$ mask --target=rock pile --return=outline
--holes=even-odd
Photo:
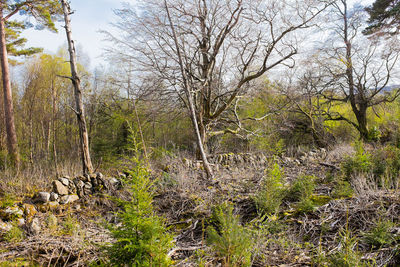
[[[113,178],[106,178],[100,173],[94,175],[80,176],[72,179],[68,176],[64,176],[57,179],[52,182],[52,192],[39,192],[34,200],[35,203],[44,204],[53,202],[53,204],[60,204],[64,205],[78,200],[86,196],[89,196],[96,192],[102,191],[106,191],[118,188],[121,184],[120,180]]]
[[[102,173],[96,173],[98,174],[83,176],[79,176],[72,179],[68,176],[63,176],[52,182],[52,191],[48,192],[43,191],[37,193],[31,201],[26,201],[32,204],[24,203],[20,203],[4,209],[0,209],[0,232],[6,232],[10,230],[17,221],[18,226],[25,228],[28,232],[36,234],[40,231],[40,224],[37,218],[33,218],[38,211],[45,212],[49,210],[53,210],[63,205],[72,203],[82,198],[88,197],[97,192],[115,190],[119,188],[122,184],[120,180],[115,178],[106,178]]]

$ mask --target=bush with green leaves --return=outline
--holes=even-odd
[[[343,161],[342,167],[346,180],[350,180],[352,175],[358,173],[366,173],[370,171],[373,165],[371,157],[371,154],[365,151],[362,142],[356,142],[355,147],[356,152],[354,156],[352,157],[347,157],[344,162]]]
[[[15,222],[9,231],[5,233],[4,238],[5,241],[13,243],[17,243],[22,241],[25,237],[24,231],[18,226],[16,222]]]
[[[287,194],[286,198],[287,200],[297,202],[296,207],[297,211],[301,213],[305,213],[313,211],[315,206],[314,202],[311,198],[315,189],[316,185],[315,181],[316,177],[312,176],[302,175],[296,179],[290,187]]]
[[[314,191],[316,186],[315,182],[316,178],[316,177],[312,176],[302,175],[296,179],[291,186],[288,192],[287,196],[288,200],[293,201],[300,201],[303,199],[310,198]]]
[[[396,239],[393,233],[391,233],[391,229],[395,226],[393,222],[386,220],[379,219],[374,226],[368,232],[364,233],[364,238],[365,242],[373,247],[380,248],[384,246],[388,246],[393,243]]]
[[[353,189],[351,185],[348,181],[346,181],[339,179],[336,183],[333,189],[332,193],[332,197],[335,198],[339,199],[342,198],[347,198],[352,197],[353,193]]]
[[[172,264],[167,256],[168,251],[173,247],[173,238],[166,227],[164,219],[156,215],[152,204],[154,192],[154,181],[151,180],[150,173],[146,163],[137,156],[130,159],[135,167],[131,170],[126,172],[130,175],[124,180],[125,187],[131,195],[131,199],[127,201],[119,199],[117,201],[123,210],[116,214],[120,223],[116,225],[108,225],[115,242],[107,249],[112,266],[168,266]],[[133,142],[137,152],[137,143]]]
[[[257,207],[258,212],[264,214],[269,214],[278,212],[284,198],[286,194],[286,189],[283,183],[283,177],[284,173],[278,163],[274,163],[273,168],[269,170],[267,176],[263,179],[262,187],[253,198]]]
[[[357,237],[353,236],[347,226],[340,233],[340,241],[341,245],[340,245],[338,250],[334,253],[328,257],[328,266],[335,267],[339,266],[344,267],[364,266],[368,266],[367,263],[362,261],[362,255],[357,249],[358,245],[358,241]]]
[[[215,227],[211,226],[207,228],[207,242],[211,247],[214,252],[222,261],[224,266],[228,267],[232,266],[251,266],[251,260],[254,244],[250,230],[240,224],[240,220],[239,216],[233,214],[233,208],[228,205],[223,205],[214,209],[212,218],[216,225]]]

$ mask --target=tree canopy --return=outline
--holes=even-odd
[[[395,34],[399,32],[400,26],[400,0],[376,0],[371,6],[366,8],[366,10],[369,14],[369,21],[368,19],[369,26],[365,29],[364,34],[371,34],[379,32],[385,34]]]

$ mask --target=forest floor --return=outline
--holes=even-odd
[[[342,146],[329,151],[317,150],[290,157],[271,158],[261,154],[228,154],[216,156],[212,159],[215,176],[213,182],[205,178],[200,164],[177,156],[170,156],[153,164],[152,174],[157,180],[154,205],[158,214],[166,218],[167,225],[175,237],[175,245],[169,253],[176,266],[218,266],[224,263],[224,256],[210,244],[207,237],[208,229],[216,225],[213,215],[214,208],[228,203],[233,208],[233,214],[239,218],[241,226],[251,230],[252,240],[248,241],[253,250],[251,266],[344,266],[343,262],[352,263],[356,266],[366,265],[377,266],[395,266],[400,263],[398,241],[400,234],[398,223],[400,216],[400,201],[398,192],[391,190],[373,187],[361,178],[353,180],[352,189],[336,178],[342,175],[341,161],[355,152],[350,146]],[[53,209],[41,211],[34,215],[40,221],[41,227],[36,232],[20,233],[16,230],[6,235],[0,243],[0,266],[55,266],[87,266],[90,262],[93,266],[102,259],[102,246],[113,241],[105,225],[109,223],[118,223],[114,215],[118,208],[108,195],[123,197],[124,189],[94,194],[67,205],[61,205]],[[279,210],[260,217],[260,208],[256,200],[265,182],[265,178],[275,163],[279,164],[282,175],[282,187],[289,188],[299,181],[313,181],[312,193],[301,201],[288,194],[280,199]],[[2,195],[2,204],[6,202],[7,195]]]

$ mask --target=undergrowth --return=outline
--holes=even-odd
[[[167,255],[173,244],[171,235],[165,225],[164,219],[160,217],[155,213],[153,205],[154,189],[154,182],[151,178],[148,166],[145,160],[140,159],[139,154],[138,144],[134,138],[132,138],[134,156],[130,159],[134,167],[126,173],[130,174],[123,181],[126,189],[130,194],[130,200],[116,199],[117,203],[123,208],[116,215],[120,223],[113,225],[109,225],[108,227],[115,241],[107,250],[110,262],[114,266],[170,266],[171,262]]]

